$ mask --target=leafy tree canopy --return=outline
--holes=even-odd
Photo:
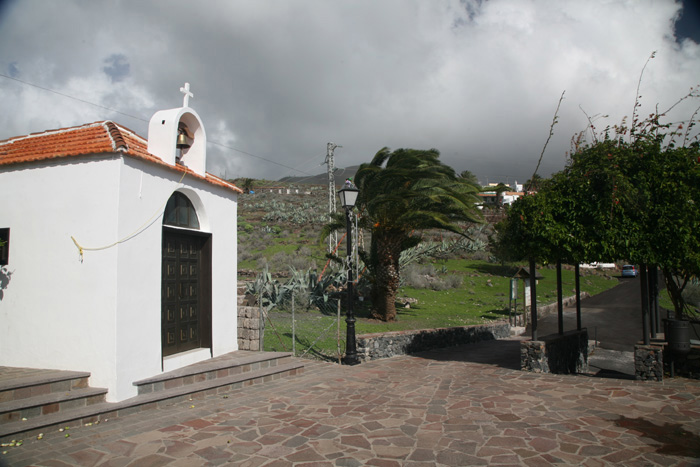
[[[669,292],[677,313],[682,314],[684,308],[682,290],[690,278],[700,274],[700,152],[697,141],[682,147],[675,147],[673,141],[678,132],[664,132],[660,125],[639,121],[633,138],[626,139],[627,129],[624,125],[605,131],[605,136],[590,144],[579,144],[565,169],[540,183],[540,191],[515,203],[508,216],[498,227],[498,235],[493,244],[498,254],[505,259],[520,259],[531,257],[541,260],[594,261],[623,259],[639,264],[657,265],[662,268]]]

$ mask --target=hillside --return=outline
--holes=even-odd
[[[238,229],[239,233],[238,252],[239,269],[243,275],[255,275],[267,266],[272,273],[283,274],[288,272],[290,266],[298,270],[311,268],[320,270],[327,264],[328,242],[320,240],[321,227],[328,221],[328,192],[326,184],[295,184],[288,182],[278,182],[274,189],[265,189],[271,185],[260,186],[253,183],[255,194],[243,194],[239,197],[238,216]],[[502,218],[502,211],[489,211],[484,211],[486,226],[479,235],[484,242],[491,229],[491,225]],[[439,240],[447,237],[436,231],[435,238]],[[484,252],[479,252],[476,257],[484,258],[488,255]],[[343,186],[339,181],[337,187]]]
[[[290,189],[290,194],[284,189],[271,192],[260,190],[253,194],[243,194],[239,197],[238,218],[239,242],[238,241],[239,269],[244,275],[253,275],[268,266],[271,272],[284,273],[292,266],[297,269],[322,268],[326,261],[327,246],[319,241],[321,227],[327,222],[328,210],[328,198],[327,187],[316,185],[292,185],[285,183]]]
[[[327,185],[328,177],[327,172],[312,176],[290,177],[285,177],[279,180],[279,182],[291,184],[323,185]],[[345,168],[336,168],[334,175],[335,183],[337,187],[340,187],[346,178],[353,177],[359,168],[359,166],[353,166]]]

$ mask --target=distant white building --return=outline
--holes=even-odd
[[[185,365],[237,350],[237,206],[238,188],[206,172],[206,134],[200,118],[186,102],[190,94],[187,84],[184,107],[157,112],[149,122],[148,141],[110,120],[74,127],[0,140],[0,237],[9,240],[3,249],[0,277],[0,366],[90,371],[92,386],[109,388],[107,401],[118,401],[137,395],[133,382]]]
[[[518,199],[523,196],[524,196],[524,192],[520,191],[511,192],[513,191],[503,192],[503,202],[502,200],[503,205],[509,205],[513,203]]]
[[[493,188],[493,191],[485,191],[478,194],[482,200],[481,207],[498,207],[511,204],[520,197],[524,196],[524,192],[522,190],[522,184],[518,184],[516,180],[514,185],[515,191],[504,191],[499,194],[496,189],[501,183],[489,183],[488,187]]]

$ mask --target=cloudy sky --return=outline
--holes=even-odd
[[[651,53],[657,54],[646,67],[640,89],[644,113],[669,107],[700,81],[700,15],[697,0],[333,0],[229,0],[225,1],[107,0],[0,0],[0,140],[18,135],[110,119],[146,137],[148,121],[155,111],[182,106],[181,86],[188,81],[195,96],[189,102],[202,118],[208,136],[208,171],[219,176],[275,179],[323,173],[327,141],[343,146],[335,150],[336,166],[344,167],[367,162],[382,147],[438,148],[444,161],[459,171],[470,170],[484,182],[525,180],[533,174],[561,94],[565,92],[556,126],[539,171],[544,177],[563,168],[572,135],[586,128],[587,117],[610,115],[595,122],[601,128],[632,114],[639,75]],[[700,103],[698,98],[674,108],[671,121],[687,120]]]

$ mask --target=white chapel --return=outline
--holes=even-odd
[[[108,388],[107,401],[117,402],[137,395],[133,382],[237,350],[237,199],[241,189],[207,172],[206,133],[198,113],[189,106],[190,88],[185,84],[183,107],[156,112],[150,120],[147,140],[115,122],[105,121],[0,140],[0,239],[5,243],[0,248],[0,366],[86,371],[91,372],[90,385]]]

